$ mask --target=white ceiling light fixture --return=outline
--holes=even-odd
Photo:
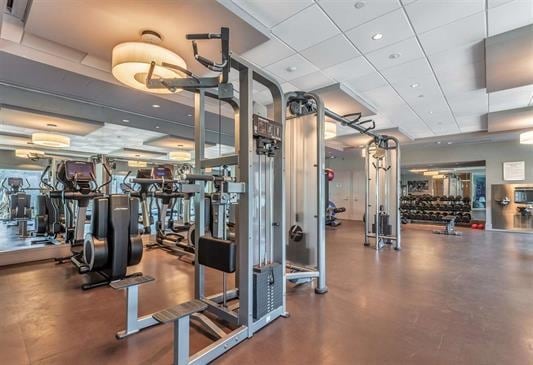
[[[123,119],[122,122],[127,123],[131,122],[127,119]]]
[[[434,175],[433,174],[432,179],[443,179],[447,176],[439,174],[438,175]]]
[[[26,149],[16,149],[15,152],[15,156],[18,158],[33,158],[40,157],[44,156],[45,153],[42,151]]]
[[[154,43],[160,43],[162,38],[158,33],[150,30],[146,30],[141,33],[142,42],[127,42],[121,43],[115,46],[112,51],[112,73],[115,78],[122,83],[133,88],[147,92],[165,94],[172,94],[173,92],[165,88],[159,89],[148,89],[145,84],[145,81],[149,71],[151,63],[155,62],[153,76],[155,79],[162,78],[175,78],[184,77],[184,75],[162,66],[163,63],[173,64],[181,67],[185,69],[187,66],[183,58],[171,51]],[[176,93],[183,89],[177,89]]]
[[[152,104],[152,107],[155,108],[160,108],[160,105],[158,104]]]
[[[379,33],[377,33],[371,36],[373,37],[370,37],[374,40],[381,40],[383,38],[383,34]]]
[[[422,173],[424,174],[422,175],[427,176],[434,176],[439,175],[439,171],[426,171]]]
[[[414,83],[409,86],[412,88],[416,88],[420,86],[418,83]]]
[[[330,139],[336,137],[337,133],[337,128],[336,123],[332,122],[325,122],[325,139]]]
[[[168,155],[169,159],[175,160],[178,161],[187,161],[191,160],[191,153],[187,151],[170,151]]]
[[[143,168],[147,167],[147,162],[143,161],[139,161],[129,160],[128,162],[128,166],[131,167]]]
[[[520,134],[520,144],[533,144],[533,131],[527,131],[529,132],[524,132]]]
[[[409,171],[413,173],[422,173],[428,171],[427,169],[410,169]]]
[[[287,67],[287,71],[289,72],[293,72],[297,70],[297,67],[295,66],[289,66],[291,67]]]
[[[394,54],[390,54],[389,57],[391,59],[397,59],[401,57],[401,54],[399,53],[392,53]]]
[[[70,147],[70,138],[62,135],[46,133],[32,133],[32,143],[38,145],[49,147],[58,148],[63,148]]]
[[[359,1],[355,3],[354,6],[357,9],[363,9],[361,8],[365,7],[366,3],[362,1]]]

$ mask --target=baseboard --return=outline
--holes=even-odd
[[[17,264],[50,259],[65,257],[70,254],[70,246],[66,244],[62,244],[58,245],[49,245],[41,247],[31,247],[18,250],[0,252],[0,266],[12,265]]]

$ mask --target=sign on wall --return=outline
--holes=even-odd
[[[517,161],[513,162],[503,162],[503,180],[510,181],[520,181],[525,180],[525,161]]]

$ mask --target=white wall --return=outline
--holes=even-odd
[[[404,146],[402,150],[402,165],[421,165],[433,163],[465,162],[482,160],[486,160],[487,212],[487,220],[486,225],[489,230],[492,226],[490,212],[492,202],[491,195],[491,184],[497,184],[510,183],[503,180],[503,162],[516,161],[526,161],[526,179],[522,183],[533,183],[533,146],[529,145],[520,145],[518,141],[490,143],[454,145],[437,145],[430,147],[422,147],[414,145],[408,146]]]
[[[365,186],[365,178],[364,161],[358,154],[345,157],[340,157],[333,159],[328,159],[325,164],[334,170],[335,174],[334,180],[329,183],[330,195],[330,200],[334,202],[339,207],[346,207],[346,213],[339,213],[337,216],[342,219],[362,220],[364,212]]]
[[[26,158],[17,158],[15,155],[15,151],[11,150],[0,150],[0,169],[8,169],[31,170],[43,170],[49,162],[45,160],[32,161]]]

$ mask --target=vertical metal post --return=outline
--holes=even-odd
[[[395,194],[396,208],[395,206],[396,212],[396,241],[395,250],[401,250],[401,219],[399,211],[400,205],[401,178],[400,174],[401,170],[400,163],[401,153],[400,148],[400,144],[398,140],[394,138],[396,146],[396,159],[395,163],[396,175],[396,190]]]
[[[370,177],[370,143],[365,146],[366,151],[365,156],[365,178],[366,176],[365,183],[365,220],[364,224],[365,228],[365,236],[364,245],[369,247],[370,243],[369,241],[370,219],[370,207],[369,190],[371,178]]]
[[[190,319],[188,315],[184,317],[180,318],[174,323],[174,365],[187,365],[189,362],[189,323]]]
[[[328,290],[326,283],[326,251],[325,222],[326,200],[324,199],[325,195],[325,179],[324,175],[325,167],[325,115],[324,104],[322,100],[318,98],[317,123],[317,188],[317,241],[317,270],[319,274],[316,287],[315,292],[319,294],[325,294]]]
[[[239,297],[240,301],[239,318],[239,324],[247,326],[247,336],[251,337],[253,333],[252,325],[253,321],[253,313],[252,309],[253,299],[253,283],[251,279],[253,274],[252,270],[254,262],[254,248],[252,244],[253,240],[251,229],[251,212],[252,206],[251,197],[254,193],[252,169],[253,157],[253,139],[251,123],[253,117],[252,102],[252,93],[253,81],[251,72],[248,67],[242,66],[239,72],[239,93],[240,99],[239,122],[239,179],[245,186],[245,193],[241,195],[239,202],[238,209],[237,230],[238,234],[236,238],[239,255]]]
[[[380,220],[379,214],[380,206],[380,179],[379,175],[380,171],[380,160],[376,158],[376,166],[374,166],[375,174],[375,178],[374,182],[375,188],[375,228],[376,250],[381,249],[379,244],[380,240],[379,236],[380,230],[379,220]]]
[[[194,94],[194,110],[195,132],[195,157],[194,172],[199,175],[202,171],[201,166],[201,161],[204,157],[205,147],[205,92],[201,90]],[[200,190],[195,196],[195,240],[194,245],[198,248],[199,242],[199,238],[205,234],[205,183],[202,181],[197,181]],[[200,299],[204,297],[204,267],[198,263],[198,255],[195,255],[195,298]]]

